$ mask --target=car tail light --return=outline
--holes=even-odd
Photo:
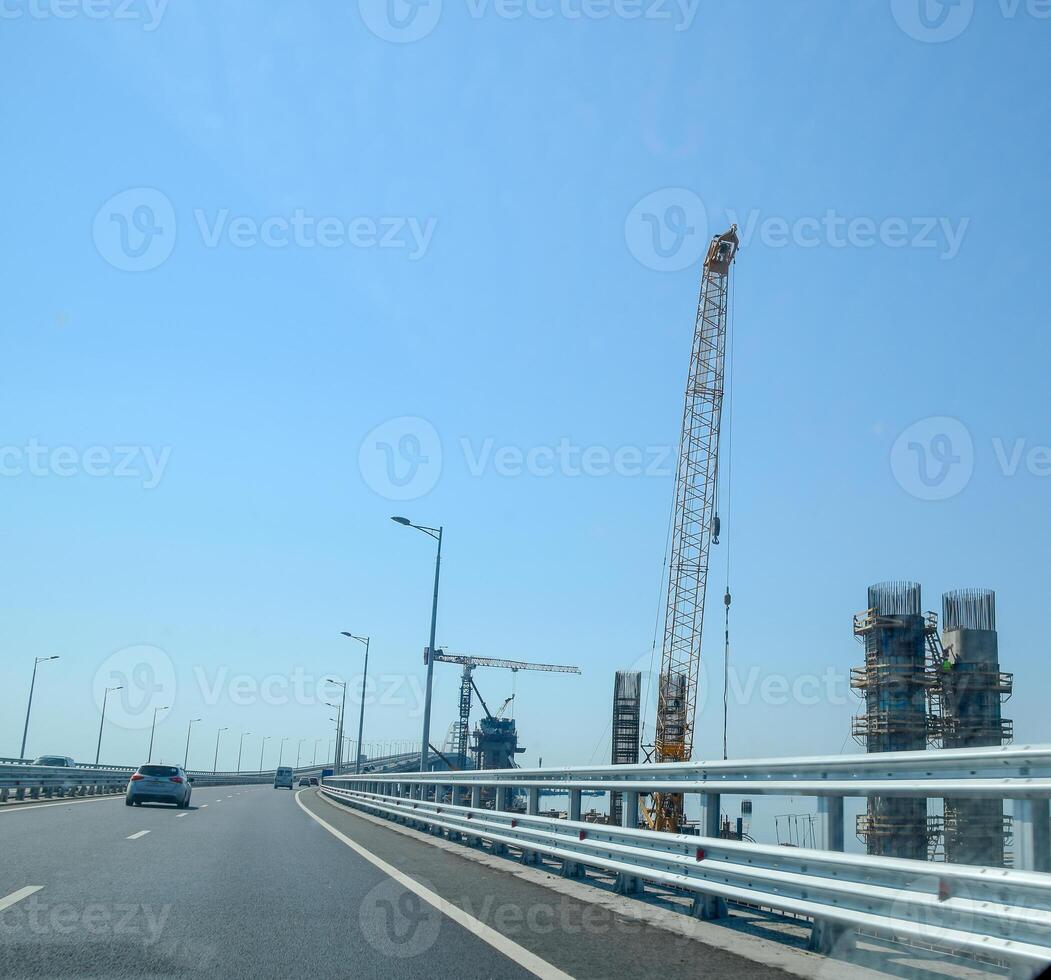
[[[183,781],[182,777],[178,776],[174,776],[169,779],[174,783],[182,783]]]
[[[142,774],[138,773],[134,773],[131,778],[131,781],[136,781],[141,780],[145,778]]]

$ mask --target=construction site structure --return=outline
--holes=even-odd
[[[450,653],[439,647],[433,653],[434,662],[454,663],[462,666],[458,716],[450,732],[449,747],[454,751],[459,768],[466,769],[469,763],[470,716],[472,708],[472,694],[477,694],[487,716],[480,724],[475,733],[474,753],[478,757],[478,735],[482,735],[485,747],[481,753],[487,758],[505,758],[513,761],[518,751],[497,748],[498,743],[502,744],[515,729],[513,720],[500,719],[503,709],[495,716],[489,711],[473,679],[473,672],[478,667],[490,667],[506,669],[516,672],[521,670],[581,674],[580,668],[574,666],[534,663]],[[513,766],[479,765],[479,768],[509,768]],[[430,650],[425,650],[425,661],[432,655]],[[512,699],[504,703],[505,709]],[[500,725],[491,724],[500,720]]]
[[[922,612],[920,585],[912,582],[886,582],[868,587],[868,608],[854,617],[854,634],[864,645],[864,666],[851,669],[851,687],[864,696],[865,712],[853,719],[852,734],[871,752],[926,750],[928,739],[927,692],[932,680],[927,669],[927,622]],[[869,854],[926,860],[930,836],[925,799],[869,797],[865,813],[858,817],[857,834],[865,843]]]
[[[611,764],[616,765],[635,764],[639,762],[640,748],[641,683],[641,671],[617,671],[615,677],[612,712],[612,733]],[[620,793],[612,792],[610,796],[610,820],[615,826],[622,823],[622,798]]]
[[[940,710],[938,727],[943,748],[960,748],[1001,745],[1010,742],[1013,736],[1012,721],[1002,718],[1002,704],[1013,692],[1013,676],[1000,670],[995,610],[995,594],[990,590],[971,589],[944,593],[942,600],[942,660],[931,665],[937,676],[936,697],[933,702]],[[946,799],[944,803],[944,853],[947,862],[989,866],[1003,866],[1005,859],[1005,842],[1010,832],[1009,822],[1005,819],[1002,800]]]
[[[714,237],[704,260],[685,397],[677,465],[673,517],[669,551],[668,576],[654,748],[657,762],[687,762],[692,756],[710,545],[719,538],[719,518],[716,510],[731,272],[740,245],[736,225]],[[683,795],[655,793],[644,811],[646,822],[653,829],[676,832],[683,824]]]

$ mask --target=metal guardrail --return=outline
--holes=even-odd
[[[136,767],[80,765],[69,767],[34,766],[31,760],[13,759],[0,759],[0,804],[13,799],[18,800],[73,796],[89,796],[124,793],[131,775]],[[255,772],[221,772],[187,771],[195,787],[261,784],[271,783],[275,776],[275,769]],[[419,753],[407,753],[368,760],[367,765],[376,773],[395,771],[411,766],[419,757]],[[294,769],[296,776],[319,776],[331,763]]]
[[[826,951],[847,932],[857,930],[967,952],[1030,968],[1051,963],[1051,844],[1048,801],[1051,796],[1051,745],[1001,748],[949,750],[842,757],[562,769],[385,774],[328,777],[321,781],[324,794],[365,811],[475,842],[488,841],[497,852],[516,847],[527,861],[539,855],[561,860],[568,875],[585,865],[617,874],[619,891],[631,894],[644,880],[695,894],[695,913],[705,918],[721,918],[728,900],[810,917],[814,922],[813,948]],[[844,853],[843,799],[876,795],[1013,799],[1017,869],[985,868]],[[720,839],[720,796],[727,793],[805,795],[817,797],[821,819],[820,849],[800,849]],[[637,828],[639,797],[659,790],[701,795],[703,805],[702,836],[658,833]],[[580,821],[583,791],[614,790],[624,795],[624,827]],[[539,816],[539,795],[546,787],[569,791],[568,820]],[[510,811],[514,791],[527,795],[527,813]]]

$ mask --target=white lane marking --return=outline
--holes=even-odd
[[[7,909],[20,901],[41,890],[44,886],[25,886],[0,899],[0,911]]]
[[[182,813],[177,815],[177,818],[185,817],[189,815],[186,813]]]
[[[128,840],[135,840],[140,838],[150,833],[150,830],[142,830],[126,838]]]
[[[124,794],[114,794],[60,802],[35,804],[28,801],[21,803],[9,803],[0,805],[0,813],[5,813],[40,809],[58,806],[67,806],[76,804],[109,800],[124,799]]]
[[[310,810],[300,800],[303,790],[296,793],[296,802],[303,811],[335,837],[399,884],[469,931],[514,962],[543,980],[573,980],[572,976],[564,972],[446,900],[374,854],[344,834]]]

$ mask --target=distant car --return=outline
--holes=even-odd
[[[319,779],[315,776],[310,776],[309,779],[309,785],[314,786],[319,786]]]
[[[307,786],[311,785],[311,781],[308,777],[304,776],[299,779],[299,786]]]
[[[294,781],[294,773],[292,767],[279,767],[275,772],[274,788],[283,788],[293,789]]]
[[[71,757],[54,755],[45,755],[33,760],[33,765],[55,767],[67,767],[71,768],[75,766],[75,762]]]
[[[127,806],[138,806],[145,802],[171,804],[183,809],[189,808],[191,796],[191,780],[181,767],[173,766],[147,764],[139,767],[129,781],[125,801]]]

